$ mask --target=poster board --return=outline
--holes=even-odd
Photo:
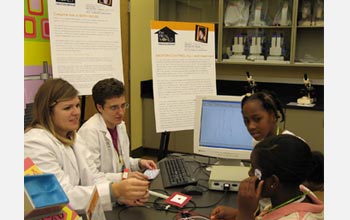
[[[215,41],[214,24],[209,23],[176,22],[160,21],[151,21],[152,68],[153,86],[156,126],[156,133],[193,129],[194,125],[194,121],[195,99],[196,95],[216,95],[215,47]]]
[[[124,83],[123,71],[122,50],[120,20],[120,0],[110,0],[105,3],[105,1],[91,0],[78,1],[74,0],[56,0],[54,1],[48,1],[48,5],[50,28],[50,39],[51,53],[53,77],[65,79],[78,89],[80,95],[91,95],[91,90],[94,84],[101,79],[113,77],[118,79]]]

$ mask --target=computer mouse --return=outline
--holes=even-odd
[[[181,192],[184,194],[189,195],[202,195],[204,190],[202,187],[193,185],[189,185],[189,186],[184,187]]]

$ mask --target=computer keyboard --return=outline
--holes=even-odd
[[[180,186],[184,186],[198,183],[192,171],[188,166],[183,158],[168,158],[159,162],[160,173],[162,178],[163,186],[165,188],[175,187]]]

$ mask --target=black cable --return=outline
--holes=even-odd
[[[198,167],[194,169],[193,173],[195,174],[199,172],[197,171],[202,171],[203,173],[209,177],[209,176],[208,172],[206,172],[204,171],[207,166],[201,165],[199,166]]]
[[[174,206],[171,205],[167,203],[161,203],[160,201],[165,199],[163,199],[158,197],[158,198],[155,199],[152,204],[154,209],[157,210],[169,212],[173,213],[177,213],[177,212],[182,210],[186,210],[189,208],[189,211],[191,211],[196,208],[196,205],[194,201],[191,200],[188,202],[192,204],[192,207],[189,207],[187,206],[188,204],[181,208]],[[161,191],[165,193],[166,195],[170,195],[169,194],[166,190],[160,189],[153,189],[153,191]]]
[[[117,215],[117,220],[121,220],[121,213],[130,208],[135,207],[152,208],[159,211],[163,211],[173,213],[177,213],[185,211],[189,213],[198,208],[208,208],[214,206],[218,204],[223,200],[226,195],[229,189],[225,189],[223,196],[217,201],[212,204],[201,206],[197,206],[197,204],[192,200],[189,201],[185,206],[181,208],[174,206],[171,205],[167,203],[161,203],[160,201],[165,199],[160,198],[156,198],[153,202],[145,202],[145,206],[130,206],[120,205],[120,209]],[[169,193],[165,190],[159,189],[154,189],[154,191],[156,190],[165,192],[168,196]],[[176,217],[175,215],[173,219],[177,218]],[[192,219],[194,218],[190,218],[188,219]]]
[[[153,207],[157,210],[161,210],[171,212],[176,212],[180,210],[184,210],[188,209],[191,211],[195,210],[197,208],[208,208],[216,205],[222,201],[226,195],[228,191],[228,189],[225,189],[222,197],[217,201],[212,204],[201,206],[197,206],[197,204],[192,200],[188,201],[190,202],[188,203],[193,205],[189,207],[187,203],[183,208],[178,208],[170,205],[166,203],[162,203],[158,202],[163,199],[161,198],[156,198],[153,203]],[[202,187],[206,188],[206,191],[208,191],[207,187],[201,186]],[[166,207],[169,206],[169,207],[167,210]],[[163,190],[163,191],[167,192],[164,190]]]
[[[223,196],[217,201],[212,204],[207,205],[203,206],[197,206],[194,208],[208,208],[214,206],[218,204],[223,200],[226,195],[228,191],[228,189],[225,189],[224,192]]]
[[[211,204],[202,206],[197,206],[195,202],[191,200],[182,208],[175,207],[170,205],[166,203],[160,203],[161,198],[156,198],[153,203],[153,208],[157,210],[168,211],[166,212],[176,213],[182,210],[190,209],[190,211],[191,211],[197,208],[208,208],[214,206],[218,204],[223,200],[226,195],[229,189],[225,189],[224,192],[223,196],[217,201]],[[184,158],[186,162],[195,162],[199,164],[199,166],[195,168],[193,173],[197,176],[196,174],[198,171],[202,171],[205,175],[209,176],[209,173],[204,169],[207,167],[215,164],[215,161],[212,165],[210,162],[211,157],[208,157],[208,161],[207,163],[203,163],[199,161],[194,158],[193,157],[191,161],[185,159],[188,159],[183,157],[188,156],[196,156],[194,155],[186,155],[184,154],[176,155],[171,154],[167,156],[167,158],[171,158],[171,157],[175,158],[180,157]],[[158,190],[166,193],[166,195],[170,195],[169,194],[166,190],[158,189],[151,189],[154,191]],[[197,185],[206,189],[205,191],[209,191],[208,187],[202,185],[197,183]],[[199,182],[199,180],[208,181],[207,179],[198,179]],[[192,204],[192,207],[187,205]]]
[[[206,179],[198,179],[197,185],[198,186],[202,187],[203,188],[203,192],[205,192],[209,190],[208,186],[203,185],[199,183],[198,184],[199,181],[203,181],[208,182],[208,180]]]
[[[210,220],[210,218],[198,213],[190,211],[182,211],[178,213],[177,213],[174,219],[179,220]]]
[[[162,199],[160,198],[156,198],[158,199],[155,199],[153,203],[155,210],[164,211],[172,213],[176,213],[180,210],[183,210],[179,208],[166,203],[159,203],[158,201]]]
[[[167,210],[160,208],[159,204],[156,204],[155,206],[154,202],[145,202],[143,206],[133,206],[119,205],[120,208],[118,213],[117,216],[117,220],[121,220],[122,219],[121,217],[121,213],[128,209],[137,207],[140,208],[152,208],[156,210],[160,210],[167,211],[175,213],[179,211],[177,210]],[[166,205],[168,204],[163,204]]]

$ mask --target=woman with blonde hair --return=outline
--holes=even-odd
[[[78,210],[84,210],[95,186],[97,188],[104,210],[111,210],[113,201],[114,202],[130,205],[142,205],[149,197],[148,191],[149,183],[147,180],[142,180],[135,178],[130,178],[116,183],[112,183],[107,180],[104,174],[98,171],[93,163],[87,159],[91,155],[82,147],[77,148],[74,146],[85,145],[84,140],[75,132],[79,128],[80,116],[81,112],[78,91],[69,83],[62,79],[58,78],[48,80],[41,85],[36,94],[33,107],[33,119],[29,126],[26,128],[24,136],[24,157],[30,157],[43,173],[50,173],[55,174],[63,189],[67,195],[73,209]]]

